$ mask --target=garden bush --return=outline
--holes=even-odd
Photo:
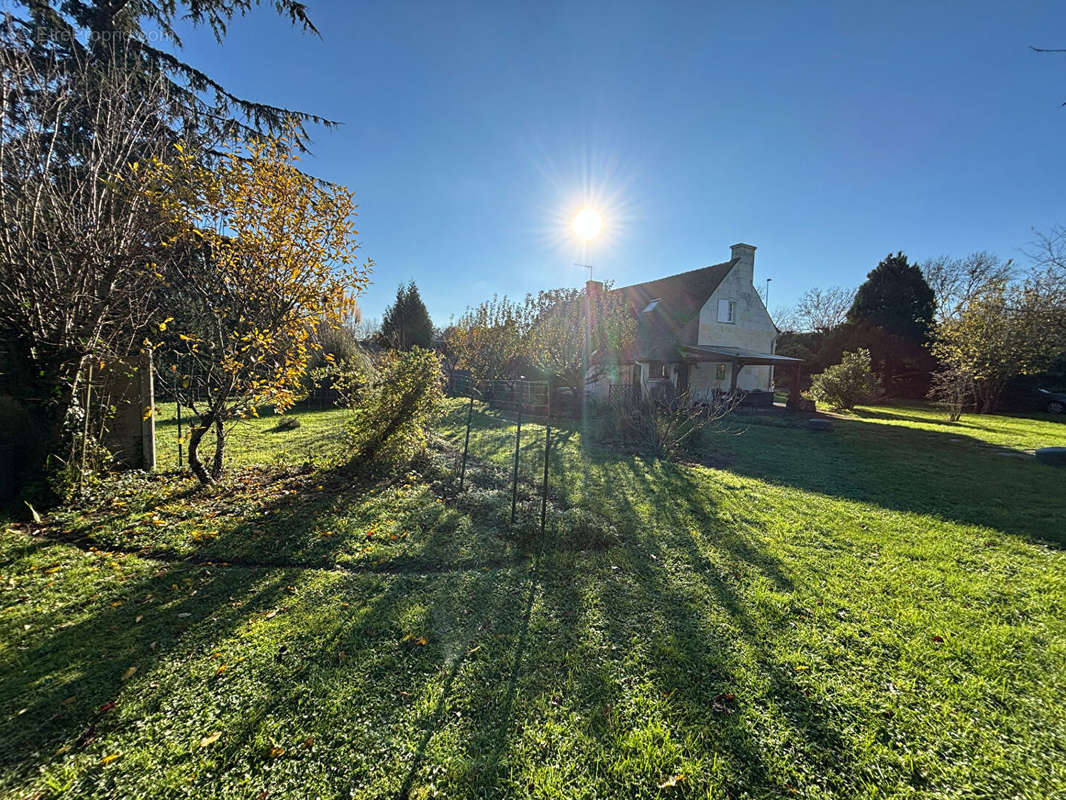
[[[858,404],[870,402],[878,398],[881,393],[880,382],[872,370],[870,354],[867,349],[861,348],[853,352],[844,352],[840,363],[826,368],[823,372],[812,377],[808,396],[816,401],[837,409],[852,409]]]
[[[405,465],[426,448],[428,427],[439,412],[443,401],[443,377],[439,355],[415,346],[409,351],[389,351],[381,360],[373,383],[367,386],[356,406],[346,432],[352,463],[357,469],[376,471]]]
[[[673,459],[700,446],[703,432],[708,426],[732,412],[736,405],[735,399],[723,394],[712,401],[704,402],[695,401],[686,394],[682,394],[668,401],[654,401],[649,399],[620,396],[596,405],[593,414],[594,437],[600,442],[616,444],[663,459]]]

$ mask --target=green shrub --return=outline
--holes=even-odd
[[[408,351],[390,351],[381,359],[374,383],[367,386],[347,428],[348,445],[352,454],[351,463],[361,470],[385,469],[405,465],[426,448],[428,427],[440,410],[443,400],[443,377],[439,355],[433,352],[416,347]]]
[[[302,378],[302,388],[304,392],[309,393],[317,389],[333,389],[338,393],[337,406],[352,407],[356,405],[366,387],[375,380],[375,365],[372,356],[356,342],[352,342],[350,347],[335,343],[323,342],[324,349],[328,343],[331,349],[317,353],[311,365]],[[344,337],[340,337],[340,344],[345,341]]]
[[[812,399],[838,409],[853,409],[857,404],[871,402],[881,394],[881,387],[877,377],[872,370],[870,354],[867,349],[861,348],[854,352],[844,352],[840,363],[827,368],[821,373],[813,376],[808,394]]]

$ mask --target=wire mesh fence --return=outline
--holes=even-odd
[[[508,514],[499,521],[538,527],[542,532],[553,507],[552,483],[558,462],[553,453],[556,424],[573,415],[571,392],[564,387],[551,386],[548,381],[523,379],[475,382],[467,376],[453,376],[447,387],[451,396],[465,399],[459,420],[462,435],[454,441],[454,485],[464,504],[489,503],[488,492],[495,507],[500,510],[505,496]],[[161,367],[155,373],[157,432],[163,462],[182,468],[188,464],[188,439],[190,426],[197,423],[189,384],[174,372]],[[309,412],[336,408],[333,398],[316,395],[299,408]],[[298,433],[292,445],[303,438]],[[272,435],[252,432],[251,436]]]
[[[461,454],[457,465],[459,494],[466,490],[468,461],[474,457],[493,466],[486,474],[482,469],[481,482],[498,491],[508,491],[510,500],[510,524],[518,521],[520,496],[528,497],[530,485],[536,487],[539,503],[539,525],[543,533],[549,492],[553,409],[553,391],[548,381],[509,380],[483,382],[475,386],[472,381],[457,387],[467,399]],[[471,434],[474,427],[474,409],[476,401],[483,401],[494,418],[493,423],[478,430],[472,451]],[[534,450],[539,457],[535,473],[529,458]],[[535,430],[528,427],[533,422],[538,423]]]

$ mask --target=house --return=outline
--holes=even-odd
[[[597,354],[600,365],[587,386],[591,396],[602,400],[622,386],[645,397],[672,397],[686,393],[692,402],[709,401],[716,393],[772,391],[774,368],[798,369],[801,360],[774,354],[778,331],[753,283],[755,245],[733,244],[729,261],[663,278],[610,290],[621,295],[636,321],[636,338],[627,352]],[[603,291],[602,284],[589,281],[588,292]]]

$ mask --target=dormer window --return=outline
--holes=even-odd
[[[719,301],[718,306],[718,321],[722,323],[735,324],[736,320],[736,301],[724,299]]]

